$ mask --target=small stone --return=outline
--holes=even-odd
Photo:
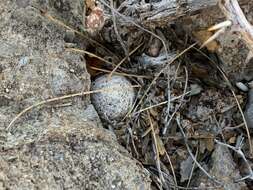
[[[244,92],[248,92],[249,89],[248,86],[241,82],[237,82],[236,84],[237,88]]]
[[[190,92],[191,97],[192,96],[200,94],[203,89],[200,85],[196,84],[191,84],[190,87],[191,91]]]
[[[96,81],[92,82],[92,90],[95,90],[104,89],[106,90],[100,93],[96,93],[91,96],[92,102],[97,111],[101,118],[107,120],[108,122],[115,121],[122,119],[127,113],[129,111],[133,104],[135,95],[134,90],[131,84],[125,77],[121,76],[116,76],[118,75],[112,76],[109,80],[108,75],[103,75],[94,80]]]

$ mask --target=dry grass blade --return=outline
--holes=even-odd
[[[125,76],[130,77],[143,78],[150,79],[151,77],[143,75],[131,74],[126,73],[114,72],[115,75]],[[99,71],[107,73],[111,73],[111,71],[109,70],[99,68],[91,66],[89,68],[93,70]]]
[[[66,51],[70,51],[86,54],[90,56],[90,57],[94,57],[102,61],[111,65],[114,65],[112,62],[108,61],[105,59],[100,57],[95,54],[92,53],[85,50],[83,50],[75,48],[66,48]]]
[[[167,152],[166,150],[165,155],[167,158],[169,162],[173,176],[176,189],[177,189],[178,186],[175,172],[171,159],[168,153]]]
[[[39,10],[42,16],[46,18],[56,24],[73,32],[86,39],[97,46],[101,47],[102,48],[107,52],[108,52],[112,55],[115,55],[112,52],[102,45],[96,41],[87,36],[80,32],[67,25],[58,19],[54,18],[54,17],[47,13],[47,11],[34,7],[32,8],[36,8],[34,9]]]
[[[130,55],[128,55],[119,62],[116,66],[111,72],[108,77],[108,78],[112,78],[111,77],[115,71],[119,68],[121,64],[125,62],[127,60],[128,56],[130,56],[138,50],[143,44],[142,42],[139,46],[138,46],[133,50],[128,54]]]
[[[6,130],[10,132],[11,128],[16,121],[23,115],[31,110],[35,108],[43,105],[46,104],[58,101],[65,99],[73,98],[75,97],[87,95],[95,93],[105,92],[106,91],[114,90],[116,89],[112,87],[110,88],[105,88],[92,91],[83,92],[72,94],[67,95],[50,99],[49,99],[42,101],[41,101],[30,106],[21,111],[9,124],[6,129]],[[140,87],[139,85],[134,85],[133,88]]]
[[[158,173],[159,171],[159,176],[161,183],[164,183],[165,182],[161,169],[160,161],[160,157],[158,145],[155,132],[151,117],[149,111],[147,111],[148,118],[150,125],[153,139],[155,151],[156,162]]]

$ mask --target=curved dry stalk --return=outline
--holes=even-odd
[[[174,180],[175,186],[178,187],[176,176],[174,168],[170,157],[166,150],[165,151],[165,155],[167,158],[169,162],[173,176]]]
[[[125,76],[128,77],[143,78],[147,79],[151,79],[151,76],[141,75],[136,74],[132,74],[120,72],[114,72],[115,75]],[[91,66],[89,68],[96,71],[99,71],[107,73],[111,73],[112,71],[105,69],[95,67]]]
[[[111,62],[106,60],[106,59],[103,58],[98,56],[98,55],[92,53],[85,50],[80,49],[76,48],[68,48],[64,49],[67,51],[78,52],[76,53],[81,53],[91,56],[89,57],[94,57],[102,61],[111,65],[115,65],[115,64]]]
[[[123,63],[127,60],[129,56],[130,56],[138,50],[143,44],[142,42],[140,45],[139,45],[133,50],[128,54],[127,55],[127,56],[120,61],[110,73],[108,77],[108,78],[112,78],[110,77],[112,76],[115,71],[116,73],[116,71],[121,65]]]
[[[6,129],[6,130],[10,132],[11,128],[16,121],[22,116],[26,113],[35,108],[43,105],[46,104],[54,102],[65,99],[73,98],[75,97],[87,95],[97,93],[113,90],[115,90],[115,87],[110,87],[112,88],[104,88],[92,91],[81,92],[73,94],[66,95],[59,97],[49,99],[41,101],[30,106],[21,111],[19,114],[14,117],[14,118],[9,124]],[[138,85],[133,85],[132,88],[141,87]]]
[[[233,23],[232,24],[233,29],[239,33],[251,52],[253,52],[253,28],[245,16],[237,0],[220,0],[219,3],[220,8],[227,18],[229,20]]]

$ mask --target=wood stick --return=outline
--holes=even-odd
[[[187,15],[191,15],[195,14],[204,9],[213,7],[218,5],[219,0],[162,0],[158,2],[152,2],[142,3],[145,1],[135,0],[125,0],[117,10],[126,16],[130,17],[136,22],[141,24],[146,27],[163,26],[172,21],[180,17]],[[251,0],[240,0],[240,4],[245,4]],[[131,25],[129,22],[124,21],[124,24]],[[151,1],[153,0],[148,0]]]
[[[224,14],[227,18],[228,20],[232,21],[232,29],[239,33],[247,46],[250,50],[252,54],[253,52],[253,28],[251,24],[248,21],[240,7],[240,6],[237,0],[220,0],[219,5]]]

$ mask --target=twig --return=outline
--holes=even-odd
[[[119,62],[116,66],[111,72],[108,77],[108,78],[112,78],[111,77],[115,71],[119,68],[121,64],[125,62],[129,56],[130,56],[138,50],[143,44],[142,42],[140,45],[139,45],[133,50],[128,54],[130,55],[128,55]]]
[[[242,10],[237,0],[219,0],[219,5],[221,9],[227,18],[228,20],[232,21],[232,28],[233,26],[235,30],[240,33],[242,38],[252,53],[253,51],[253,28],[251,24],[249,23]]]
[[[124,73],[118,72],[114,72],[115,75],[125,76],[130,77],[143,78],[150,79],[151,77],[143,75],[133,74]],[[100,71],[107,73],[111,73],[111,71],[109,70],[104,69],[91,66],[88,67],[93,70]]]
[[[111,62],[106,60],[106,59],[103,58],[98,56],[98,55],[92,53],[85,50],[74,48],[66,48],[66,51],[70,51],[80,53],[86,54],[90,56],[90,57],[94,57],[102,61],[111,65],[115,65],[115,64]]]
[[[196,163],[194,162],[192,167],[189,179],[187,183],[187,188],[189,188],[189,184],[190,185],[193,174],[193,172],[195,168]],[[198,149],[196,150],[195,159],[197,159],[198,153]]]
[[[178,106],[175,110],[170,117],[168,122],[166,122],[163,132],[163,135],[165,135],[167,131],[168,126],[169,128],[170,123],[180,108],[183,102],[184,98],[186,94],[186,92],[188,85],[188,72],[186,68],[187,67],[184,67],[185,73],[185,84],[183,93],[180,99],[180,102]],[[169,114],[168,112],[167,114]]]
[[[220,185],[222,185],[222,183],[211,176],[199,163],[195,158],[188,144],[188,139],[184,132],[184,131],[181,126],[180,121],[180,117],[178,114],[176,118],[177,124],[183,136],[185,144],[189,154],[190,155],[192,159],[195,163],[208,178]]]

